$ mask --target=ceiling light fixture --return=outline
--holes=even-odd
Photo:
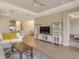
[[[60,2],[63,3],[65,3],[65,1]]]
[[[41,4],[39,0],[33,0],[33,5],[31,5],[36,7],[37,6],[45,6],[42,2]]]
[[[34,2],[34,6],[37,6],[36,2],[35,4]]]

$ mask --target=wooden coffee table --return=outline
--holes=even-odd
[[[29,46],[22,42],[18,42],[20,43],[14,43],[12,47],[16,49],[19,53],[20,55],[20,59],[22,59],[22,53],[27,52],[29,50],[31,50],[31,59],[33,59],[33,52],[32,47]]]

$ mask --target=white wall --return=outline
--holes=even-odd
[[[79,19],[71,19],[70,24],[70,34],[79,34]]]
[[[76,11],[79,11],[79,7],[75,7],[77,8],[74,8],[62,11],[62,12],[57,13],[46,16],[38,18],[35,19],[35,24],[49,25],[50,24],[54,22],[63,22],[63,43],[61,43],[65,46],[69,46],[69,42],[70,38],[69,33],[70,35],[70,21],[69,23],[70,16],[69,18],[68,14]],[[62,19],[63,17],[63,21]]]
[[[28,34],[32,33],[32,32],[34,29],[34,20],[22,20],[22,25],[24,33],[24,34]]]
[[[62,22],[62,15],[60,11],[59,13],[57,13],[46,16],[38,18],[35,19],[35,24],[39,24],[47,26],[47,25],[51,25],[53,23],[58,22]]]
[[[8,17],[0,16],[0,33],[9,32],[10,31],[9,27],[10,25],[9,21],[10,19]]]
[[[21,31],[21,23],[18,19],[16,22],[16,31]]]
[[[11,19],[7,17],[3,16],[0,16],[0,33],[10,32],[10,27],[9,29],[10,25],[10,22],[9,22]],[[22,20],[23,29],[25,34],[27,33],[31,33],[34,29],[34,20]],[[20,30],[20,27],[18,26],[22,25],[17,21],[16,28],[17,26],[17,30]]]

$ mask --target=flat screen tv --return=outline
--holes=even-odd
[[[41,27],[40,28],[40,33],[45,34],[50,34],[50,27],[48,26],[43,26]]]

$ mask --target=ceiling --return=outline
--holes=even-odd
[[[31,5],[33,5],[33,0],[0,0],[0,15],[8,16],[21,19],[21,18],[24,19],[34,19],[34,17],[38,17],[41,16],[39,17],[44,16],[55,12],[64,10],[72,8],[77,6],[74,0],[40,0],[41,4],[42,3],[46,5],[42,7],[40,6],[36,6],[36,7]]]
[[[71,18],[72,21],[73,19],[76,20],[74,19],[79,20],[79,11],[75,11],[77,12],[73,12],[68,14]]]
[[[6,3],[12,4],[18,7],[20,7],[24,9],[27,9],[36,13],[38,13],[48,10],[52,8],[57,7],[64,4],[74,1],[75,0],[39,0],[41,4],[42,3],[46,5],[44,6],[36,6],[38,7],[32,6],[33,4],[33,0],[0,0],[1,1],[8,2]]]
[[[22,19],[26,19],[31,20],[34,18],[33,15],[23,11],[16,9],[12,8],[14,9],[8,7],[6,8],[0,8],[0,16],[6,16],[11,18],[12,19],[18,20]]]
[[[78,23],[79,23],[79,11],[74,11],[76,12],[69,13],[68,16],[70,16],[70,24],[74,24],[75,22],[75,24]]]

